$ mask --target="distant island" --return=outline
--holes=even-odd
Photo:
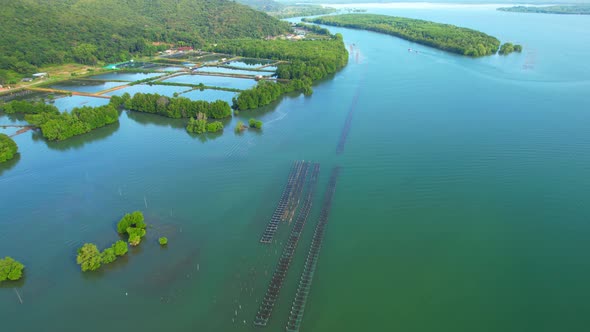
[[[324,16],[316,18],[302,19],[307,22],[336,26],[369,30],[387,34],[446,51],[462,55],[476,57],[495,54],[498,50],[500,46],[500,41],[496,38],[475,30],[456,26],[448,24],[443,24],[422,20],[399,17],[371,14],[343,14],[345,15]]]
[[[565,5],[543,6],[519,6],[497,8],[499,9],[497,10],[509,12],[532,13],[555,14],[582,15],[590,15],[590,4],[582,4],[578,5]]]

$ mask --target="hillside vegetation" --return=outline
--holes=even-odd
[[[454,53],[469,56],[482,56],[494,54],[497,52],[500,45],[500,41],[494,37],[478,31],[448,24],[443,24],[422,20],[391,16],[371,14],[345,14],[343,15],[325,16],[317,18],[303,19],[304,21],[328,25],[362,29],[388,34],[418,43]]]
[[[199,47],[207,42],[231,38],[257,38],[280,34],[289,30],[288,24],[246,6],[227,0],[53,0],[21,0],[17,1],[3,1],[0,15],[0,85],[19,78],[19,74],[29,74],[46,65],[73,62],[95,65],[98,61],[115,62],[128,60],[133,55],[149,55],[168,46],[164,45],[158,46],[157,42],[171,43]]]

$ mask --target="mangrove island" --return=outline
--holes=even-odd
[[[321,24],[335,26],[368,30],[383,33],[442,50],[462,55],[477,57],[495,54],[500,46],[500,41],[496,38],[475,30],[452,25],[432,22],[423,20],[373,14],[343,14],[345,15],[325,16],[315,18],[303,19],[304,21]]]
[[[565,5],[543,6],[519,6],[497,8],[500,11],[526,13],[558,14],[579,15],[590,15],[590,4],[582,4],[578,5]]]

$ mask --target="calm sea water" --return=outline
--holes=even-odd
[[[283,331],[331,166],[343,167],[303,326],[303,331],[585,331],[590,322],[590,258],[590,203],[590,119],[587,115],[590,103],[590,17],[504,13],[485,7],[423,9],[371,8],[372,12],[422,18],[474,28],[525,46],[522,54],[473,59],[456,56],[376,33],[334,28],[352,48],[349,65],[335,76],[317,84],[311,97],[289,96],[265,109],[244,113],[228,122],[224,135],[192,136],[186,133],[183,121],[136,113],[123,113],[119,124],[59,143],[48,143],[32,132],[15,137],[21,152],[19,160],[0,167],[0,256],[11,255],[27,265],[25,279],[16,286],[25,303],[20,304],[12,285],[0,285],[0,315],[3,328],[17,331],[105,331],[109,330],[254,331],[252,321],[289,228],[282,224],[276,245],[262,247],[257,241],[272,213],[293,160],[313,160],[321,163],[320,189],[309,223],[267,331]],[[125,212],[142,209],[150,226],[146,240],[128,256],[94,274],[82,274],[75,262],[76,248],[89,241],[103,248],[118,239],[115,224]],[[233,133],[234,122],[255,116],[265,123],[261,132]],[[357,97],[352,126],[342,155],[335,152],[345,119]],[[159,248],[157,237],[168,236],[168,249]],[[2,116],[0,123],[12,121]]]

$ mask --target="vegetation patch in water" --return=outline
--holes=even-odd
[[[508,43],[504,43],[500,48],[499,53],[501,55],[507,55],[511,53],[516,52],[521,53],[522,51],[522,46],[517,44]]]
[[[121,219],[117,225],[117,229],[118,233],[123,234],[128,234],[129,238],[129,244],[133,246],[137,246],[141,242],[141,238],[145,237],[147,224],[146,226],[143,215],[141,211],[136,211],[130,214],[127,214]]]
[[[0,259],[0,283],[5,280],[14,281],[19,280],[22,276],[22,272],[25,266],[21,263],[17,261],[10,257],[5,257],[4,259]]]
[[[132,98],[127,93],[112,102],[118,105],[123,105],[130,110],[149,113],[156,114],[172,118],[187,118],[196,117],[198,113],[202,113],[209,117],[217,119],[225,118],[231,116],[231,108],[227,102],[219,100],[213,102],[209,102],[200,100],[195,101],[182,97],[171,98],[157,94],[150,94],[136,93]]]
[[[18,151],[18,147],[14,140],[5,134],[0,133],[0,163],[1,163],[5,162],[14,158]]]
[[[263,124],[262,121],[258,120],[251,118],[253,119],[249,119],[249,124],[250,128],[261,129]]]

